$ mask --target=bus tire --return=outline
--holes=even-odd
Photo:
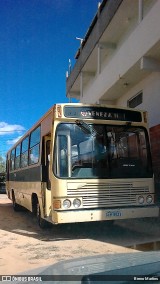
[[[21,206],[20,205],[16,203],[16,201],[15,196],[13,191],[12,196],[12,205],[15,212],[17,212],[21,210]]]
[[[48,222],[42,218],[41,213],[41,211],[39,203],[37,203],[37,216],[38,224],[41,229],[44,229],[48,227],[47,224]]]

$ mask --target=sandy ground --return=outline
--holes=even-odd
[[[0,274],[9,275],[18,273],[43,266],[50,265],[59,261],[71,259],[79,257],[97,255],[101,254],[116,253],[136,252],[135,247],[136,243],[150,242],[159,240],[160,226],[158,230],[149,231],[150,224],[146,223],[143,225],[138,226],[137,223],[131,222],[118,221],[111,227],[107,226],[106,223],[100,223],[78,224],[53,226],[49,229],[43,230],[39,228],[36,221],[30,212],[26,211],[18,212],[14,212],[12,206],[11,202],[6,195],[0,194],[0,236],[1,240],[0,253]],[[159,224],[159,220],[155,222]],[[143,226],[144,232],[142,229]]]

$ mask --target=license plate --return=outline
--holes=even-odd
[[[109,210],[107,211],[106,212],[106,217],[114,218],[118,217],[117,218],[122,216],[122,212],[119,210]]]

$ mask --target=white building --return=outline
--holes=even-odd
[[[76,55],[76,63],[67,80],[67,98],[76,98],[82,102],[87,103],[102,103],[134,107],[147,110],[149,115],[149,122],[152,146],[153,164],[156,180],[156,187],[160,186],[160,116],[159,112],[160,106],[160,0],[103,0],[90,26]]]

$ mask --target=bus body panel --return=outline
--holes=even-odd
[[[41,182],[24,182],[8,181],[6,187],[6,191],[8,196],[12,201],[13,197],[13,192],[16,199],[16,203],[26,208],[30,211],[32,211],[32,195],[35,194],[39,200],[42,199],[42,193]]]
[[[157,217],[159,213],[159,209],[158,206],[153,206],[149,207],[138,207],[120,208],[112,209],[114,208],[109,208],[101,210],[95,209],[96,210],[91,209],[87,210],[76,210],[63,212],[58,212],[54,211],[52,220],[54,224],[65,223],[89,222],[98,221],[120,220],[125,219],[141,218],[150,217]]]

